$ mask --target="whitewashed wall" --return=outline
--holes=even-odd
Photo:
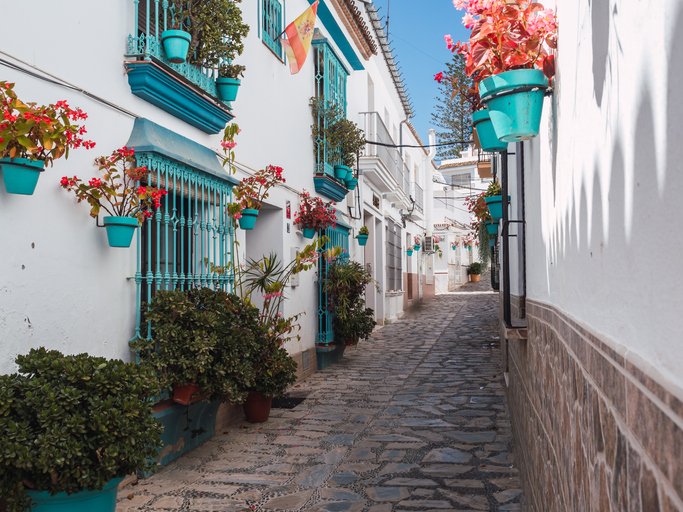
[[[683,275],[678,267],[683,249],[683,235],[678,224],[680,199],[683,195],[683,144],[679,141],[683,128],[683,102],[679,96],[683,70],[683,3],[677,0],[645,0],[637,2],[622,0],[558,0],[557,10],[560,26],[558,73],[554,96],[546,99],[541,135],[531,143],[527,154],[526,189],[528,240],[528,297],[552,304],[616,346],[618,350],[644,360],[663,380],[683,389],[683,332],[680,321],[683,308]]]

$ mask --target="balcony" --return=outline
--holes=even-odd
[[[364,177],[369,181],[381,192],[387,194],[388,198],[404,202],[406,206],[410,206],[410,174],[401,157],[399,149],[391,146],[396,145],[381,117],[377,112],[364,113],[365,119],[365,132],[367,140],[387,145],[381,145],[367,144],[364,155],[360,159],[361,167]]]
[[[190,63],[175,64],[166,59],[161,45],[161,33],[171,26],[172,12],[168,2],[160,0],[133,0],[135,33],[128,36],[125,66],[131,91],[136,95],[207,133],[213,134],[220,132],[233,117],[229,104],[224,103],[218,99],[215,82],[217,75],[216,70],[201,68]]]
[[[424,190],[417,182],[413,182],[413,192],[411,195],[414,200],[415,200],[415,204],[416,210],[420,212],[424,212]]]

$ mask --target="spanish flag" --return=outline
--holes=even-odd
[[[319,0],[316,0],[307,10],[286,27],[284,34],[287,38],[282,37],[282,43],[286,53],[290,68],[291,75],[299,72],[305,63],[311,45]]]

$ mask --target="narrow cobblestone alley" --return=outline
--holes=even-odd
[[[119,492],[119,511],[148,510],[244,511],[252,510],[359,511],[373,512],[447,510],[521,510],[521,487],[512,454],[510,422],[505,400],[495,321],[498,297],[494,294],[475,293],[441,296],[427,303],[401,321],[377,330],[372,340],[347,349],[342,363],[316,374],[293,390],[294,395],[307,395],[305,400],[293,409],[274,409],[268,422],[260,425],[238,424],[152,477]]]

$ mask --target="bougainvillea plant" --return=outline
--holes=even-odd
[[[94,142],[83,138],[87,128],[77,122],[87,119],[87,114],[78,108],[72,108],[63,100],[47,105],[38,105],[34,103],[26,103],[19,99],[14,90],[15,84],[0,80],[0,99],[2,114],[0,121],[0,158],[22,158],[42,161],[52,166],[53,161],[62,157],[68,158],[70,150],[80,148],[90,149],[96,146]]]
[[[454,7],[464,10],[463,23],[465,27],[471,29],[470,41],[466,43],[453,43],[448,35],[445,42],[451,51],[456,51],[466,58],[466,73],[478,82],[492,75],[515,69],[541,69],[550,80],[555,74],[554,56],[553,52],[557,46],[557,21],[554,11],[547,9],[540,3],[532,0],[453,0]]]
[[[417,245],[421,245],[422,243],[422,239],[421,235],[415,235],[414,238],[414,244]]]
[[[167,190],[139,184],[148,175],[148,169],[144,166],[137,166],[133,148],[122,147],[112,152],[111,156],[100,156],[95,160],[95,164],[102,175],[102,179],[95,177],[86,182],[75,176],[71,177],[65,176],[61,178],[60,184],[64,189],[72,192],[76,195],[78,202],[87,201],[90,206],[90,216],[94,218],[103,210],[111,216],[129,217],[136,218],[141,225],[145,218],[151,218],[153,213],[161,204],[161,198],[167,194]]]
[[[300,201],[299,208],[295,216],[294,224],[306,228],[312,228],[318,230],[322,230],[336,223],[336,211],[334,201],[325,202],[319,197],[311,197],[309,192],[304,190],[300,195]]]
[[[230,173],[235,174],[237,169],[234,163],[235,159],[235,153],[234,149],[237,145],[235,138],[240,132],[239,126],[234,123],[227,125],[223,133],[223,137],[220,144],[224,154],[225,155],[222,161],[222,165],[228,169]]]
[[[247,209],[251,209],[260,210],[263,201],[268,198],[270,189],[278,185],[287,182],[283,176],[283,168],[275,165],[268,165],[251,176],[244,178],[233,190],[233,192],[236,202],[230,204],[228,208],[229,214],[235,219],[240,219],[242,210]]]

